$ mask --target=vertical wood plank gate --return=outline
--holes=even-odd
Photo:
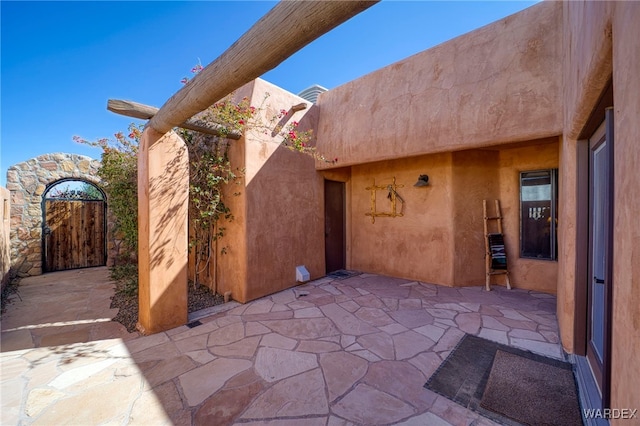
[[[88,267],[102,266],[106,264],[105,245],[105,202],[101,200],[53,200],[49,199],[44,202],[45,211],[44,234],[44,261],[45,271],[49,272]]]

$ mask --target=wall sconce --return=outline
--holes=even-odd
[[[416,187],[420,187],[427,186],[429,185],[428,180],[429,182],[429,178],[428,175],[424,174],[423,174],[419,176],[418,181],[413,185]]]

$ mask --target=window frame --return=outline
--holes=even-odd
[[[519,257],[523,259],[528,259],[548,261],[557,261],[558,256],[557,224],[558,196],[558,168],[544,168],[546,169],[525,170],[519,172],[519,226],[520,230],[519,235]],[[550,257],[536,256],[529,254],[525,254],[523,212],[523,179],[526,175],[536,173],[548,173],[550,180],[550,219],[552,226],[550,226],[549,235]]]

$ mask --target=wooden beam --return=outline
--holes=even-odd
[[[300,104],[293,105],[291,108],[292,111],[295,112],[303,110],[307,108],[307,104],[305,103],[298,103]]]
[[[156,131],[163,134],[187,120],[238,88],[274,68],[293,54],[317,38],[371,6],[380,0],[358,1],[281,1],[220,56],[206,67],[168,100],[150,120],[149,125]]]
[[[109,99],[107,106],[108,110],[121,115],[147,120],[156,115],[159,110],[157,107],[146,105],[131,101],[123,100]],[[220,136],[225,135],[226,138],[237,140],[243,135],[237,132],[225,132],[223,126],[218,124],[205,122],[201,120],[190,119],[176,126],[179,127],[199,132],[216,136]]]

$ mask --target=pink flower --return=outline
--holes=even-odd
[[[180,83],[185,84],[189,81],[188,80],[186,77],[182,79],[181,78]]]

